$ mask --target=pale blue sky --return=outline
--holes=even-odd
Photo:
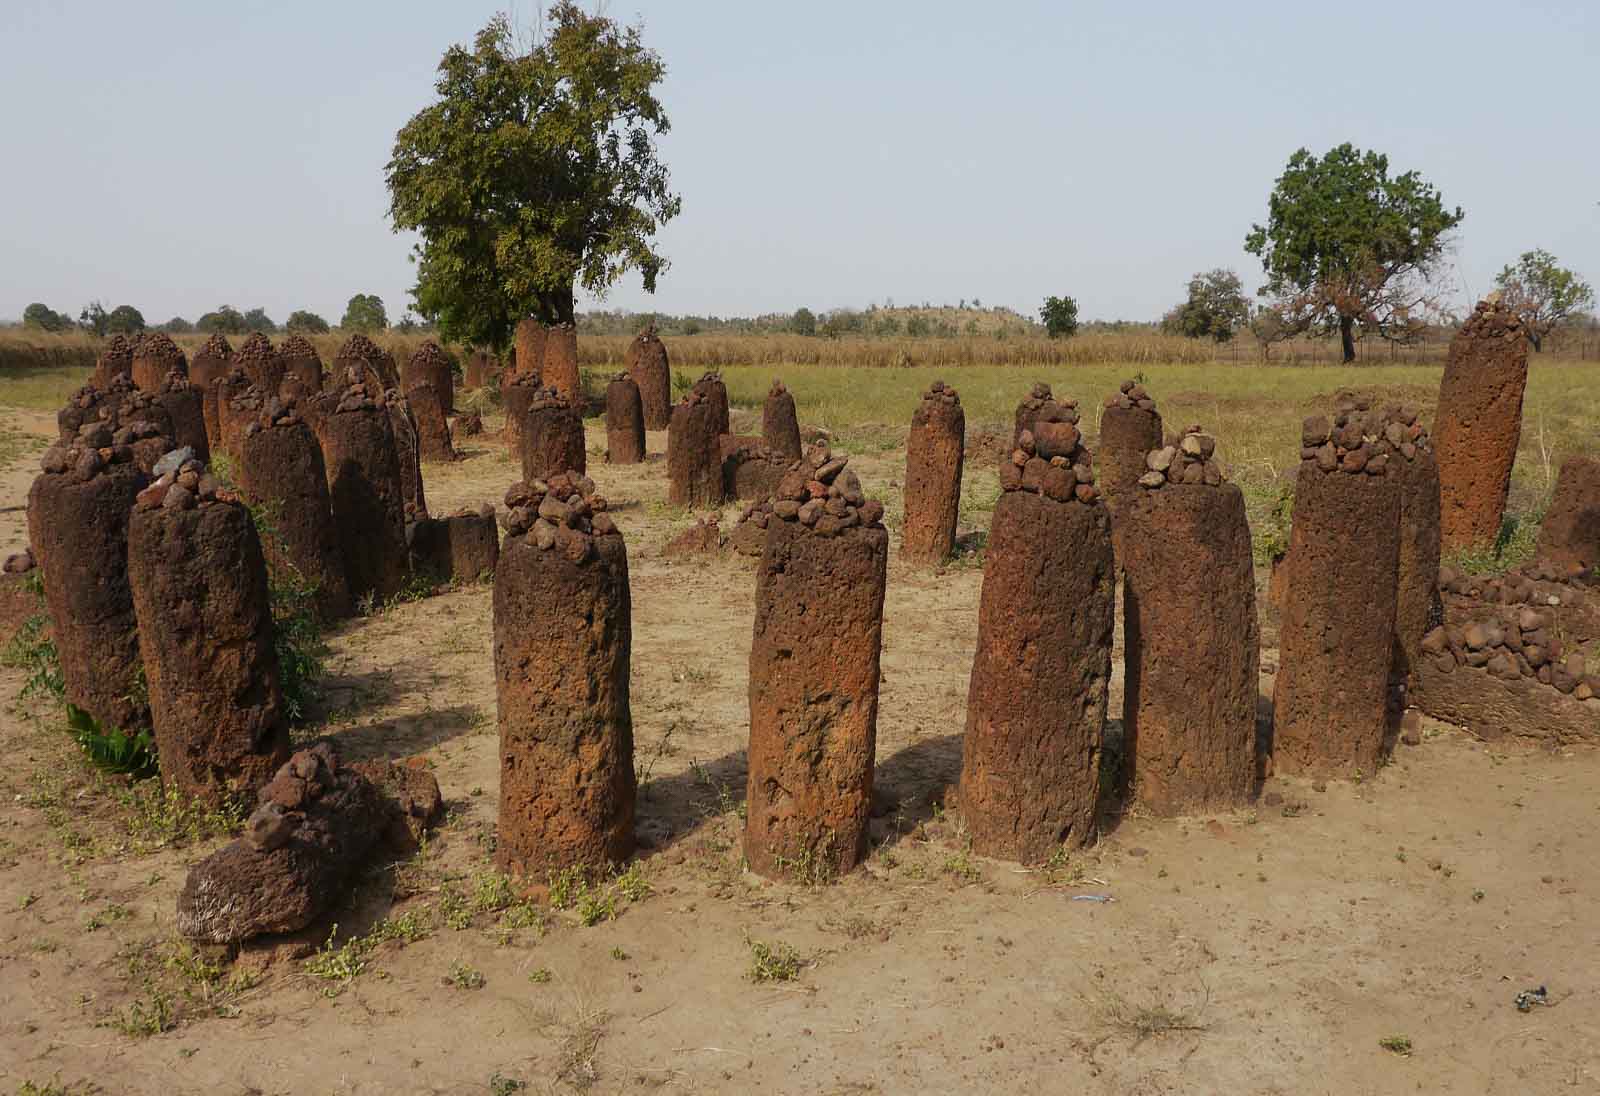
[[[792,4],[634,0],[606,4],[611,16],[642,22],[670,70],[661,94],[674,125],[661,147],[685,206],[660,239],[673,264],[652,299],[631,275],[610,294],[607,306],[720,315],[973,298],[1032,311],[1047,293],[1075,294],[1085,318],[1155,318],[1175,300],[1191,271],[1225,264],[1256,285],[1260,264],[1241,245],[1289,154],[1302,144],[1319,153],[1345,140],[1388,152],[1395,170],[1418,169],[1467,212],[1455,254],[1460,297],[1478,294],[1519,251],[1542,246],[1600,284],[1600,144],[1595,137],[1600,15],[1590,3],[1264,3],[835,2]],[[74,313],[89,298],[136,304],[153,323],[227,304],[264,307],[278,320],[304,306],[336,320],[352,292],[377,291],[398,317],[411,283],[407,239],[389,232],[382,173],[396,129],[432,96],[433,69],[448,43],[466,41],[499,8],[529,19],[532,2],[2,0],[0,106],[8,162],[0,171],[0,317],[15,317],[33,299]]]

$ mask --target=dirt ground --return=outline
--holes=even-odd
[[[320,712],[298,741],[329,735],[350,758],[425,756],[446,795],[450,817],[416,859],[375,867],[339,915],[335,948],[354,937],[369,943],[344,967],[259,948],[219,971],[174,940],[174,903],[188,866],[222,841],[138,840],[118,786],[83,766],[63,732],[8,699],[2,725],[9,756],[0,778],[0,1084],[6,1091],[144,1093],[936,1092],[1325,1093],[1600,1091],[1600,959],[1590,898],[1600,891],[1600,753],[1489,745],[1439,724],[1363,783],[1268,781],[1256,809],[1177,821],[1114,815],[1094,850],[1032,871],[971,856],[943,792],[957,777],[982,569],[970,558],[933,573],[891,564],[885,618],[874,850],[864,868],[830,886],[774,885],[741,870],[739,851],[754,565],[738,557],[672,561],[660,549],[692,516],[665,505],[664,433],[650,435],[651,463],[627,469],[590,465],[627,538],[634,604],[633,695],[642,851],[633,885],[595,884],[614,899],[615,917],[507,903],[491,868],[497,763],[488,586],[466,588],[385,609],[336,633]],[[461,463],[426,468],[431,510],[498,499],[516,472],[492,435],[466,440]],[[0,475],[0,552],[19,546],[32,454]],[[852,458],[865,484],[898,514],[902,457],[878,450]],[[969,464],[962,531],[983,530],[997,490],[992,471]],[[758,982],[756,956],[796,957],[795,978]],[[1518,1011],[1516,994],[1543,985],[1551,1004]],[[0,670],[0,696],[15,696],[23,674]],[[1270,695],[1276,650],[1263,651],[1262,694]],[[10,415],[11,423],[45,432],[49,417]],[[306,934],[302,951],[329,936],[327,923]],[[604,443],[591,419],[591,453]]]

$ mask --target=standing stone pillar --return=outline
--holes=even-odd
[[[1002,495],[991,522],[979,612],[978,642],[970,682],[960,790],[962,814],[978,853],[1028,863],[1045,861],[1061,844],[1086,845],[1094,841],[1114,620],[1113,565],[1109,517],[1092,480],[1092,459],[1069,422],[1049,432],[1051,456],[1039,450],[1030,428],[1023,431],[1022,444],[1001,467]]]
[[[544,390],[537,373],[525,374],[520,372],[503,377],[502,402],[504,413],[503,434],[510,458],[520,460],[522,434],[531,402]]]
[[[321,392],[323,385],[323,363],[315,347],[309,340],[298,334],[292,334],[285,338],[279,348],[279,356],[283,371],[283,379],[276,394],[288,398],[307,400]]]
[[[446,411],[441,404],[439,392],[432,384],[418,383],[405,394],[405,403],[410,409],[416,430],[420,461],[427,463],[455,462],[457,455],[454,449]]]
[[[159,332],[148,332],[140,338],[134,350],[131,365],[131,377],[136,387],[147,392],[154,393],[159,390],[168,373],[174,370],[187,375],[187,363],[183,352],[166,334]]]
[[[131,380],[134,345],[121,333],[112,335],[97,358],[92,383],[100,389],[108,388],[113,380],[118,377],[127,377]]]
[[[1250,796],[1254,774],[1259,655],[1252,548],[1243,494],[1236,485],[1223,482],[1210,435],[1193,432],[1186,435],[1162,471],[1148,470],[1125,497],[1114,521],[1122,524],[1119,561],[1124,575],[1124,752],[1137,801],[1158,816],[1170,816],[1244,804]]]
[[[1340,415],[1347,423],[1333,430],[1324,417],[1306,420],[1302,437],[1313,456],[1303,459],[1297,476],[1279,640],[1280,667],[1274,687],[1274,766],[1280,772],[1349,776],[1374,773],[1383,757],[1388,721],[1388,689],[1396,628],[1401,499],[1396,479],[1387,474],[1391,456],[1377,451],[1378,439],[1367,436],[1361,415]]]
[[[1577,575],[1600,566],[1600,461],[1583,457],[1570,457],[1561,464],[1552,500],[1540,528],[1536,557],[1540,563]]]
[[[569,472],[581,477],[586,471],[586,453],[582,417],[559,391],[546,388],[535,393],[520,427],[520,448],[519,455],[524,481],[547,480],[560,473]]]
[[[641,394],[637,384],[626,371],[616,375],[607,387],[605,419],[607,440],[607,463],[630,464],[643,462],[646,457],[646,434]]]
[[[1423,658],[1422,639],[1442,614],[1438,582],[1441,554],[1439,470],[1430,439],[1414,407],[1386,407],[1375,426],[1382,438],[1376,448],[1386,456],[1386,474],[1394,479],[1400,498],[1400,521],[1397,581],[1394,675],[1397,684],[1414,689]]]
[[[426,340],[410,357],[401,375],[401,388],[408,393],[420,385],[427,385],[433,388],[446,415],[454,412],[454,364],[450,358],[434,340]]]
[[[243,342],[232,358],[231,365],[235,368],[243,368],[252,383],[266,398],[277,394],[284,378],[285,367],[282,358],[267,336],[259,332],[252,332]]]
[[[291,401],[244,429],[237,470],[241,490],[261,509],[270,530],[263,543],[264,555],[274,571],[288,570],[315,588],[315,601],[322,620],[330,621],[350,616],[355,611],[331,509],[327,472],[320,446],[310,426],[300,418],[297,405]]]
[[[218,387],[227,375],[231,366],[232,348],[225,336],[213,333],[196,353],[189,367],[189,381],[200,391],[209,447],[220,451],[222,447],[219,420]]]
[[[730,433],[729,401],[726,386],[719,372],[713,371],[705,374],[696,383],[691,391],[701,393],[714,409],[717,435]]]
[[[139,495],[129,525],[129,579],[140,628],[140,642],[163,784],[215,807],[249,798],[287,760],[289,740],[282,696],[265,565],[250,511],[225,494],[197,460],[167,472]]]
[[[418,424],[409,404],[397,389],[391,389],[382,396],[382,403],[388,412],[400,476],[404,513],[408,521],[427,515],[424,483],[421,468],[421,443]]]
[[[1496,300],[1483,300],[1452,340],[1440,386],[1435,434],[1441,493],[1441,539],[1444,550],[1469,548],[1494,541],[1500,530],[1521,428],[1522,405],[1527,376],[1528,339],[1519,316]]]
[[[954,550],[963,466],[965,425],[964,414],[957,391],[935,380],[914,414],[908,439],[901,558],[923,563],[939,563],[950,557]]]
[[[646,430],[663,430],[669,427],[673,406],[671,376],[667,351],[664,343],[658,338],[653,323],[630,344],[625,361],[626,368],[639,388]]]
[[[369,595],[384,601],[404,586],[408,561],[405,533],[405,503],[401,481],[401,470],[388,410],[380,396],[369,396],[364,383],[357,383],[323,400],[337,400],[322,418],[320,436],[328,480],[330,504],[341,557],[351,596],[359,601]]]
[[[140,666],[139,635],[127,573],[128,518],[138,493],[148,481],[133,462],[131,447],[91,447],[75,444],[52,446],[41,458],[42,473],[30,487],[27,510],[29,540],[38,561],[68,702],[93,716],[103,727],[129,731],[148,726],[148,710],[135,685]],[[111,454],[109,461],[100,455],[103,449]]]
[[[717,415],[717,409],[704,392],[693,389],[674,409],[669,429],[668,448],[669,502],[680,506],[719,506],[726,501]]]
[[[580,490],[579,477],[563,474],[549,481],[547,494],[539,494],[526,484],[509,518],[493,586],[494,649],[501,764],[497,863],[508,872],[542,879],[550,871],[576,866],[599,867],[625,859],[633,850],[635,783],[629,685],[631,646],[631,605],[625,544],[600,499]]]
[[[536,318],[526,317],[518,322],[515,329],[513,372],[517,375],[537,378],[542,373],[547,335],[546,328]]]
[[[846,460],[818,447],[785,476],[774,499],[765,505],[766,537],[757,583],[755,619],[749,666],[750,733],[744,852],[752,871],[778,879],[799,864],[812,877],[847,872],[864,857],[873,778],[888,537],[881,524],[882,503],[864,498]],[[829,491],[825,498],[809,498],[808,483],[821,483]]]
[[[541,372],[544,385],[560,392],[576,407],[582,408],[584,398],[578,366],[577,337],[575,326],[570,323],[560,323],[547,328],[545,337]]]
[[[795,400],[780,378],[774,380],[763,406],[763,439],[767,447],[790,461],[800,459],[802,452],[801,440]]]
[[[358,333],[350,336],[341,347],[333,363],[331,375],[339,387],[350,383],[349,370],[357,370],[357,377],[371,395],[400,386],[398,372],[392,355],[363,334]]]
[[[469,390],[477,390],[482,388],[495,368],[495,362],[489,351],[480,348],[470,351],[463,370],[463,380],[465,388]]]
[[[154,401],[162,410],[171,426],[171,439],[176,447],[190,447],[194,452],[195,458],[203,464],[209,461],[209,443],[203,407],[203,394],[182,374],[174,371],[169,373]]]
[[[1138,480],[1147,473],[1146,462],[1147,453],[1164,448],[1163,422],[1153,399],[1143,385],[1131,380],[1122,382],[1119,392],[1107,399],[1101,415],[1096,456],[1098,461],[1096,482],[1103,492],[1113,517],[1113,529],[1116,534],[1116,516],[1123,498],[1134,496]]]
[[[243,366],[230,366],[228,373],[210,389],[210,398],[215,400],[217,431],[217,440],[210,448],[231,454],[237,452],[237,441],[244,428],[260,410],[260,395]]]

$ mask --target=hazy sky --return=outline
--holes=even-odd
[[[768,3],[632,0],[604,5],[611,16],[639,21],[670,69],[661,93],[674,127],[661,144],[684,210],[660,237],[672,265],[652,299],[631,275],[609,295],[607,306],[720,315],[974,298],[1034,311],[1045,294],[1074,294],[1085,318],[1154,318],[1173,303],[1193,270],[1232,265],[1253,289],[1261,268],[1241,245],[1291,151],[1303,145],[1319,153],[1345,140],[1388,152],[1393,170],[1418,169],[1466,212],[1455,255],[1461,295],[1481,293],[1518,252],[1542,246],[1600,284],[1600,142],[1595,139],[1600,14],[1588,3],[1288,3],[850,2]],[[408,301],[410,240],[389,231],[383,173],[396,129],[431,99],[435,65],[448,44],[468,41],[505,0],[192,0],[0,0],[0,107],[8,163],[0,171],[0,319],[37,300],[74,313],[90,298],[137,305],[152,323],[221,305],[264,306],[275,319],[308,307],[336,321],[351,293],[377,291],[397,318]],[[532,1],[508,6],[527,23]]]

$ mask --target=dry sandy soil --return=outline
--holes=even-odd
[[[1320,1093],[1600,1091],[1600,961],[1592,902],[1600,889],[1600,753],[1488,745],[1438,724],[1364,783],[1269,781],[1255,810],[1174,821],[1113,815],[1094,850],[1033,872],[966,854],[959,812],[941,807],[957,770],[982,571],[969,560],[933,574],[891,564],[885,617],[875,850],[863,869],[829,887],[770,884],[741,870],[739,848],[754,568],[737,557],[671,562],[660,548],[691,516],[665,506],[665,466],[657,455],[644,467],[591,467],[627,536],[634,601],[633,698],[646,897],[617,897],[617,916],[586,927],[572,910],[493,910],[470,899],[490,889],[497,774],[489,587],[465,588],[387,609],[337,632],[318,721],[299,740],[330,735],[348,756],[426,757],[448,799],[449,818],[417,859],[376,866],[338,916],[338,942],[392,919],[351,979],[319,979],[286,947],[249,951],[232,971],[209,971],[173,939],[174,903],[187,867],[220,841],[166,842],[130,838],[128,797],[78,762],[67,738],[36,711],[7,707],[0,832],[0,1084],[7,1090],[116,1093],[911,1092]],[[500,497],[514,470],[490,435],[467,443],[467,460],[426,471],[434,511]],[[900,458],[883,452],[853,458],[868,488],[898,508]],[[801,967],[793,980],[758,982],[751,975],[755,943],[794,948]],[[986,466],[969,465],[966,529],[984,528],[996,485]],[[0,507],[21,505],[33,458],[0,478]],[[0,513],[0,549],[22,543],[20,511]],[[1552,1004],[1518,1012],[1517,992],[1544,984]],[[1261,689],[1269,696],[1276,651],[1266,650]],[[22,675],[4,670],[0,695],[13,696]],[[1379,1045],[1394,1036],[1409,1040],[1409,1054]],[[48,417],[11,420],[48,430]]]

